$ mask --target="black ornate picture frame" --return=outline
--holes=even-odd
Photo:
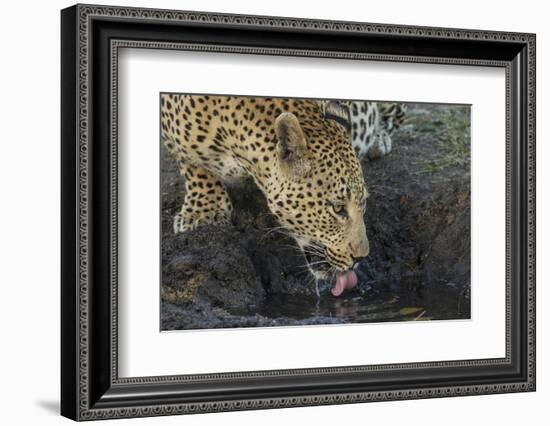
[[[62,90],[62,264],[61,303],[62,337],[61,414],[75,420],[84,420],[257,409],[529,391],[535,391],[535,34],[342,22],[84,5],[76,5],[61,12]],[[421,63],[502,67],[506,73],[506,196],[506,348],[505,358],[359,366],[328,366],[324,368],[171,376],[122,378],[118,376],[117,277],[117,67],[118,49],[123,47],[206,51]]]

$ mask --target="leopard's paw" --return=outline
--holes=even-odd
[[[197,228],[199,226],[208,224],[220,226],[227,226],[231,224],[230,216],[230,212],[220,211],[215,212],[210,212],[207,214],[193,214],[179,213],[175,215],[173,225],[174,233],[177,234]]]

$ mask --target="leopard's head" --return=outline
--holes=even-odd
[[[365,207],[368,194],[360,164],[350,142],[346,129],[336,122],[325,119],[316,102],[302,101],[304,105],[294,111],[281,113],[274,122],[277,149],[275,178],[269,186],[266,194],[270,209],[294,238],[304,253],[311,271],[319,279],[336,279],[337,285],[350,287],[355,285],[349,275],[355,264],[369,254],[369,245],[364,222]]]

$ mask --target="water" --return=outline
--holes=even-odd
[[[283,317],[299,320],[322,318],[332,318],[344,323],[361,323],[418,320],[434,320],[465,319],[470,317],[470,308],[469,295],[459,287],[451,283],[433,282],[426,282],[419,279],[406,279],[408,280],[360,283],[356,289],[349,291],[337,298],[325,291],[319,298],[284,294],[276,294],[267,296],[261,304],[240,311],[230,310],[233,315],[251,315],[258,314],[268,318],[278,318]]]

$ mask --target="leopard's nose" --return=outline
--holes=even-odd
[[[355,245],[355,247],[352,246],[353,250],[351,251],[353,252],[352,256],[354,259],[357,258],[364,258],[368,256],[370,251],[370,247],[368,239],[364,238]]]

